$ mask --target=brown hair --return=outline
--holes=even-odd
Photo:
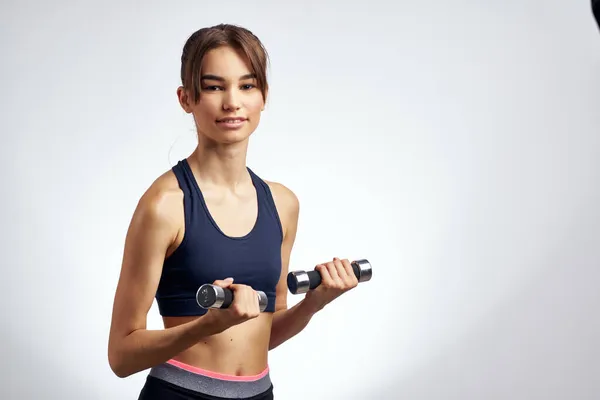
[[[265,101],[268,87],[267,76],[268,53],[259,39],[249,30],[239,26],[228,24],[220,24],[210,27],[202,28],[192,34],[185,43],[181,57],[181,79],[183,87],[190,93],[192,102],[196,103],[200,95],[200,76],[203,57],[210,50],[223,46],[229,46],[242,53],[249,62],[251,70],[256,76],[258,86]]]

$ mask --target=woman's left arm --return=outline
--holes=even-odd
[[[299,202],[296,196],[291,190],[280,184],[270,182],[276,204],[284,232],[282,247],[282,265],[280,278],[276,290],[276,302],[271,331],[269,350],[272,350],[299,333],[306,327],[314,315],[321,310],[329,303],[345,292],[355,287],[358,283],[348,259],[341,260],[336,258],[331,261],[323,264],[319,264],[315,269],[321,273],[322,282],[316,289],[309,291],[299,303],[288,309],[287,304],[287,297],[288,293],[287,278],[291,253],[295,241],[299,216]]]

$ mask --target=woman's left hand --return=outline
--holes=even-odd
[[[353,271],[350,261],[347,259],[340,259],[336,257],[331,261],[317,265],[315,268],[321,275],[321,284],[316,288],[306,293],[305,300],[313,306],[317,311],[323,308],[332,301],[344,293],[352,289],[358,285],[358,280]]]

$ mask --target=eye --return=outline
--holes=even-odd
[[[218,86],[206,86],[204,89],[204,90],[211,91],[221,90],[222,88]]]
[[[244,84],[246,85],[242,85],[242,89],[247,90],[254,88],[255,88],[255,85],[251,84]]]

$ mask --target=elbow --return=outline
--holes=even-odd
[[[133,374],[129,371],[127,370],[125,365],[121,362],[117,361],[112,358],[109,357],[109,364],[112,371],[118,378],[126,378]]]
[[[133,374],[127,369],[127,365],[123,362],[124,358],[121,353],[114,349],[109,347],[108,356],[108,362],[110,367],[112,371],[117,377],[121,378],[125,378]]]
[[[111,353],[109,353],[108,359],[109,365],[112,371],[116,376],[120,378],[124,378],[127,376],[126,372],[125,372],[121,362],[119,361],[117,356]]]
[[[114,374],[119,378],[125,378],[129,376],[130,375],[124,372],[124,371],[117,368],[113,368],[111,365],[111,368]]]

